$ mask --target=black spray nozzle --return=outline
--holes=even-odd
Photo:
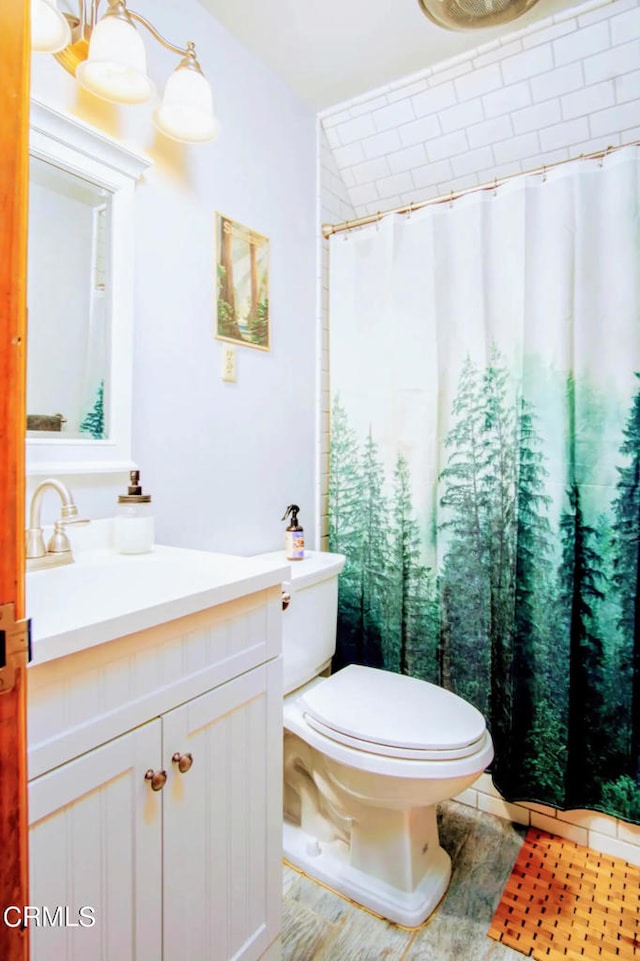
[[[128,495],[140,495],[142,492],[142,488],[139,483],[140,479],[140,474],[139,470],[130,470],[130,484],[128,488]]]
[[[297,516],[300,509],[297,505],[293,504],[287,507],[285,512],[281,520],[283,521],[287,519],[291,515],[292,522],[295,523],[297,522]]]

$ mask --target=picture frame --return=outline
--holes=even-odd
[[[229,217],[216,211],[215,216],[216,255],[215,260],[215,285],[216,293],[215,316],[215,335],[217,339],[244,346],[266,351],[270,349],[269,282],[269,238]]]

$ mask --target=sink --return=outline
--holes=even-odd
[[[156,545],[150,553],[139,555],[120,555],[108,550],[90,550],[79,552],[72,564],[47,570],[29,572],[26,577],[26,610],[31,622],[33,663],[40,663],[190,614],[278,584],[290,576],[290,567],[284,555],[248,557]]]

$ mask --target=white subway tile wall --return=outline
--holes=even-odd
[[[561,811],[545,805],[524,802],[516,803],[506,802],[495,788],[490,775],[485,773],[481,775],[471,787],[455,798],[467,805],[526,826],[531,826],[589,847],[602,853],[621,858],[631,864],[640,866],[640,826],[621,821],[602,813],[582,810]]]
[[[568,148],[567,157],[576,156],[602,137],[612,146],[625,142],[640,125],[640,0],[592,0],[451,60],[321,113],[337,165],[357,217],[403,204],[407,197],[416,202],[447,194],[462,182],[472,186],[495,176],[491,168],[515,162],[517,172],[524,172],[536,162],[551,163],[561,149]]]
[[[315,541],[319,549],[328,550],[328,494],[330,393],[329,374],[329,243],[320,235],[318,251],[318,287],[319,291],[318,312],[318,357],[317,380],[319,401],[318,405],[316,485],[318,501],[316,508],[317,528],[315,532]],[[363,203],[379,195],[371,182],[359,188],[354,179],[349,178],[355,198],[351,197],[339,170],[331,146],[330,134],[335,129],[330,126],[325,128],[318,122],[319,173],[318,182],[318,210],[321,223],[335,223],[356,218],[354,203],[360,189]],[[368,129],[365,124],[362,130]]]
[[[595,0],[566,11],[463,55],[323,112],[320,116],[319,208],[323,223],[336,223],[434,197],[593,151],[640,139],[640,0]],[[499,794],[486,774],[457,799],[468,805],[526,825],[533,825],[640,866],[640,827],[591,811],[558,811],[545,805],[506,802]],[[319,490],[320,501],[318,543],[326,550],[330,394],[329,390],[328,243],[320,238],[320,349]]]

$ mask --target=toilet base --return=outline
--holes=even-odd
[[[451,873],[451,862],[446,852],[439,846],[432,854],[429,870],[415,889],[410,892],[399,889],[349,864],[349,846],[340,840],[329,842],[319,841],[285,819],[283,829],[283,852],[285,859],[308,875],[384,918],[407,927],[415,927],[424,922],[438,905],[447,890]]]

